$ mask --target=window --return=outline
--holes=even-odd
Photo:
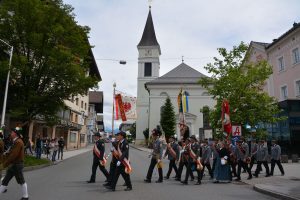
[[[83,104],[85,105],[84,108],[86,111],[87,107],[87,103]]]
[[[293,59],[293,64],[296,64],[300,62],[299,48],[297,48],[292,51]]]
[[[287,99],[288,95],[287,86],[283,86],[282,88],[281,86],[281,95],[283,100]]]
[[[145,63],[144,66],[144,76],[147,77],[151,77],[152,75],[152,63]]]
[[[300,96],[300,80],[296,81],[296,94],[295,92],[296,96]]]
[[[78,116],[79,115],[75,114],[75,121],[73,122],[78,123]]]
[[[70,116],[70,121],[73,122],[73,113],[71,113]]]
[[[278,60],[278,64],[279,72],[284,70],[284,64],[283,57],[280,57]]]
[[[78,105],[79,101],[79,99],[77,97],[76,99],[75,102],[76,100],[76,105]]]
[[[81,101],[81,108],[83,108],[83,101]]]
[[[77,132],[70,132],[70,143],[75,143],[77,138]]]

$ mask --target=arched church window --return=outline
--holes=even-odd
[[[168,92],[162,92],[161,91],[160,96],[170,96],[166,93]]]

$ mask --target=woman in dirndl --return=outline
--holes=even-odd
[[[216,165],[214,172],[214,183],[220,183],[218,182],[227,183],[231,182],[232,179],[230,170],[230,166],[228,162],[229,160],[229,153],[228,149],[226,149],[224,142],[220,142],[218,146],[220,147],[217,150],[218,153]]]

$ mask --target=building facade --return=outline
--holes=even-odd
[[[270,138],[278,139],[283,146],[283,149],[286,153],[291,154],[300,152],[300,23],[294,23],[292,28],[278,38],[274,39],[272,43],[251,42],[249,49],[250,55],[250,60],[255,62],[265,58],[272,67],[273,73],[266,82],[264,89],[269,95],[275,97],[278,101],[280,107],[283,111],[281,115],[286,116],[287,120],[274,124],[265,126],[270,134]]]
[[[137,47],[139,55],[138,60],[138,70],[137,105],[136,137],[137,142],[144,140],[143,132],[147,129],[150,131],[160,125],[160,120],[161,108],[164,104],[167,96],[171,99],[176,115],[177,124],[176,131],[178,138],[180,138],[179,127],[179,116],[177,100],[178,95],[181,89],[186,91],[189,95],[189,112],[185,113],[185,117],[187,125],[189,128],[189,134],[199,135],[200,131],[200,128],[203,128],[203,116],[200,110],[204,106],[213,107],[215,103],[211,96],[208,96],[206,91],[198,83],[199,79],[204,76],[204,75],[184,63],[182,63],[166,74],[160,77],[160,63],[159,58],[161,54],[160,46],[157,41],[152,18],[151,11],[150,9],[142,37]]]

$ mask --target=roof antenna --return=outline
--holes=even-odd
[[[184,63],[184,56],[182,56],[182,63]]]
[[[152,0],[148,0],[149,5],[149,9],[151,9],[152,4]]]

